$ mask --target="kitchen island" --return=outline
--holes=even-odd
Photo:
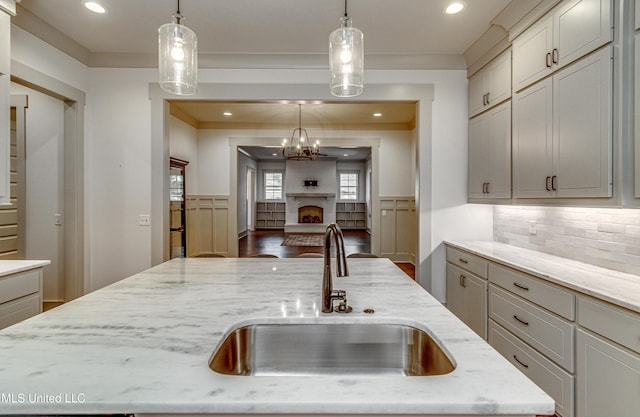
[[[350,277],[334,278],[334,288],[345,289],[353,312],[349,314],[321,314],[322,259],[234,259],[174,259],[6,329],[0,332],[0,414],[92,414],[133,413],[140,415],[220,414],[229,415],[270,414],[484,416],[529,416],[553,414],[554,401],[531,382],[388,259],[349,259]],[[302,376],[238,376],[217,374],[207,366],[213,352],[230,331],[242,325],[258,323],[401,323],[425,331],[444,348],[456,367],[451,373],[437,376],[368,376],[346,375]],[[363,312],[373,308],[373,315]]]

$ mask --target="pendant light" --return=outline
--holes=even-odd
[[[293,130],[290,142],[288,144],[286,139],[283,140],[282,145],[282,154],[286,159],[295,160],[315,160],[319,155],[319,141],[317,141],[312,144],[310,142],[309,136],[306,130],[301,125],[301,104],[299,104],[299,127]]]
[[[364,90],[364,39],[362,31],[356,28],[352,27],[352,22],[347,13],[347,0],[345,0],[345,11],[344,16],[340,19],[341,27],[332,32],[329,39],[330,90],[333,95],[339,97],[353,97],[362,94]]]
[[[184,19],[180,12],[180,1],[178,0],[177,12],[173,16],[173,22],[162,25],[158,30],[159,60],[159,84],[163,90],[173,94],[182,95],[190,95],[195,93],[197,88],[197,37],[195,32],[182,24]]]

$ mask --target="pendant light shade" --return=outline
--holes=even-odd
[[[197,37],[195,32],[182,24],[183,18],[180,14],[180,9],[178,0],[178,10],[173,16],[173,22],[162,25],[158,30],[159,60],[159,84],[163,90],[173,94],[182,95],[190,95],[195,93],[197,88]]]
[[[358,29],[353,27],[351,19],[347,15],[347,2],[345,1],[345,15],[341,19],[341,27],[332,32],[329,39],[330,90],[333,95],[339,97],[353,97],[362,94],[364,90],[364,37],[362,32]]]

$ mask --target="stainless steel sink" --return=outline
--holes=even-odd
[[[387,324],[365,324],[361,323],[333,324],[254,324],[238,328],[231,332],[216,350],[209,364],[212,370],[220,374],[251,376],[270,375],[389,375],[419,376],[440,375],[451,372],[455,367],[442,349],[423,331],[407,325]]]

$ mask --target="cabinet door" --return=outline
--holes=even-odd
[[[1,10],[0,11],[0,75],[4,75],[8,76],[10,73],[10,26],[11,24],[10,19],[10,15]]]
[[[576,401],[577,415],[581,417],[626,416],[636,416],[640,407],[640,356],[632,353],[591,334],[579,329],[577,333],[577,368]]]
[[[489,115],[483,114],[469,121],[468,152],[468,198],[485,198],[485,185],[489,178],[488,169],[489,154],[490,150],[489,141]]]
[[[487,339],[487,282],[483,279],[476,276],[453,265],[448,263],[447,268],[446,290],[447,304],[447,308],[482,338]]]
[[[0,204],[10,204],[10,134],[9,117],[10,113],[9,104],[9,75],[0,75]],[[0,16],[4,14],[0,10]]]
[[[635,76],[635,157],[635,197],[640,199],[640,32],[636,32],[635,37],[635,66],[634,70]],[[636,26],[640,21],[640,0],[637,0],[636,5]]]
[[[612,50],[611,46],[583,59],[555,74],[553,78],[554,116],[554,183],[558,197],[610,197],[612,193],[612,95],[611,87],[612,67]]]
[[[473,117],[484,110],[486,106],[486,95],[488,91],[488,84],[486,72],[481,70],[469,79],[468,89],[469,87],[469,109],[468,107],[469,117]]]
[[[446,281],[446,298],[447,302],[446,307],[461,320],[464,322],[466,319],[465,298],[464,287],[461,286],[462,277],[466,273],[461,269],[449,264],[447,264]]]
[[[487,78],[488,84],[488,94],[486,100],[487,106],[492,106],[501,102],[511,97],[511,50],[508,50],[493,61],[488,68]]]
[[[636,0],[635,5],[635,28],[636,30],[640,29],[640,0]]]
[[[552,72],[551,61],[551,56],[546,56],[553,50],[553,16],[549,16],[530,28],[513,41],[513,92],[518,91],[528,86]]]
[[[469,274],[465,274],[462,283],[465,293],[465,298],[466,318],[465,323],[477,334],[484,339],[487,340],[487,282],[484,280]]]
[[[552,167],[552,79],[548,78],[514,95],[513,108],[513,140],[514,192],[516,197],[526,198],[531,197],[549,197],[550,193],[547,189],[548,184],[547,177],[551,177]]]
[[[497,107],[489,112],[488,117],[489,121],[488,126],[489,130],[488,139],[489,148],[487,165],[488,175],[488,183],[487,188],[488,196],[492,198],[511,198],[511,102],[509,101]]]
[[[613,39],[613,17],[611,0],[574,0],[566,3],[554,13],[554,39],[553,44],[555,49],[553,50],[554,70],[562,67],[570,63],[609,42]]]

